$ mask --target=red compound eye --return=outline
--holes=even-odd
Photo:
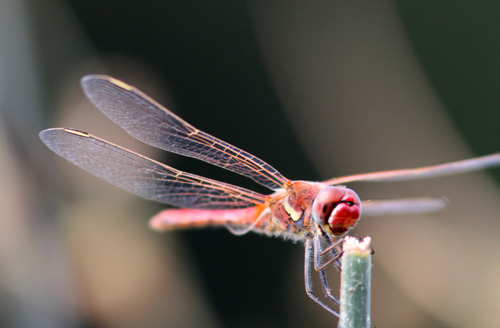
[[[318,223],[323,224],[327,224],[330,216],[333,210],[345,195],[345,191],[343,188],[335,187],[324,187],[317,195],[313,203],[313,215],[315,215],[315,219]]]
[[[343,235],[355,226],[360,216],[361,209],[360,206],[360,200],[356,193],[350,189],[338,187],[329,186],[322,189],[318,194],[313,202],[312,213],[314,220],[321,225],[328,225],[333,234],[338,236]]]

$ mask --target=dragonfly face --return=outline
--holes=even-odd
[[[322,227],[326,226],[331,233],[336,236],[341,236],[345,234],[354,227],[357,223],[361,213],[361,202],[357,194],[352,190],[347,188],[334,186],[327,186],[318,193],[312,205],[312,215],[314,220]]]

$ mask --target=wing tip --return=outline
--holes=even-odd
[[[47,128],[49,129],[45,129],[40,132],[39,133],[39,137],[43,143],[44,142],[47,145],[52,141],[53,137],[57,132],[58,131],[62,130],[62,128]]]
[[[99,74],[89,74],[91,75],[86,75],[81,78],[81,85],[83,89],[87,92],[88,89],[91,88],[94,83],[102,82],[106,82],[118,87],[129,91],[133,89],[133,86],[130,85],[122,81],[107,75]]]

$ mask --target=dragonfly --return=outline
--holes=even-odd
[[[241,235],[251,231],[270,236],[305,242],[305,288],[308,296],[329,312],[338,317],[336,307],[340,304],[329,287],[325,270],[332,265],[339,268],[342,254],[341,240],[359,223],[362,214],[366,216],[425,213],[443,209],[447,202],[443,197],[431,197],[370,201],[361,201],[356,192],[346,187],[347,183],[361,181],[403,181],[443,176],[484,169],[500,165],[500,153],[444,164],[408,169],[392,170],[344,176],[320,182],[287,179],[268,163],[245,151],[196,128],[133,86],[111,77],[103,75],[89,75],[82,78],[81,85],[88,99],[109,118],[133,137],[149,145],[171,152],[201,160],[247,177],[271,190],[268,196],[248,189],[181,171],[82,131],[70,128],[51,128],[40,132],[40,138],[52,151],[88,172],[138,196],[177,207],[164,210],[150,220],[150,226],[159,231],[214,226],[226,227],[234,234]],[[319,276],[324,297],[319,297],[312,287],[312,277],[315,271]]]

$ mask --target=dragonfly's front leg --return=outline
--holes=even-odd
[[[337,269],[340,271],[341,259],[342,252],[340,246],[339,246],[343,239],[340,239],[333,242],[325,235],[321,236],[317,236],[313,239],[314,241],[314,260],[315,270],[319,272],[322,288],[326,296],[327,297],[334,302],[339,305],[340,304],[336,297],[333,295],[329,286],[325,271],[324,271],[330,264],[334,263]],[[331,256],[326,259],[323,258],[326,256]]]
[[[312,255],[314,256],[315,251],[313,245],[312,239],[307,239],[305,244],[306,248],[305,253],[305,286],[306,292],[309,297],[335,316],[339,317],[339,313],[330,306],[326,304],[322,301],[314,294],[312,286],[311,271],[312,273],[311,266],[312,261],[311,256]],[[337,304],[339,304],[338,300],[332,295],[326,278],[326,275],[323,270],[319,270],[320,274],[321,282],[323,290],[328,298],[333,301]]]
[[[315,270],[320,271],[324,269],[333,263],[339,272],[341,268],[341,260],[342,252],[341,243],[343,242],[343,238],[333,241],[326,235],[317,236],[314,237],[314,256]]]

